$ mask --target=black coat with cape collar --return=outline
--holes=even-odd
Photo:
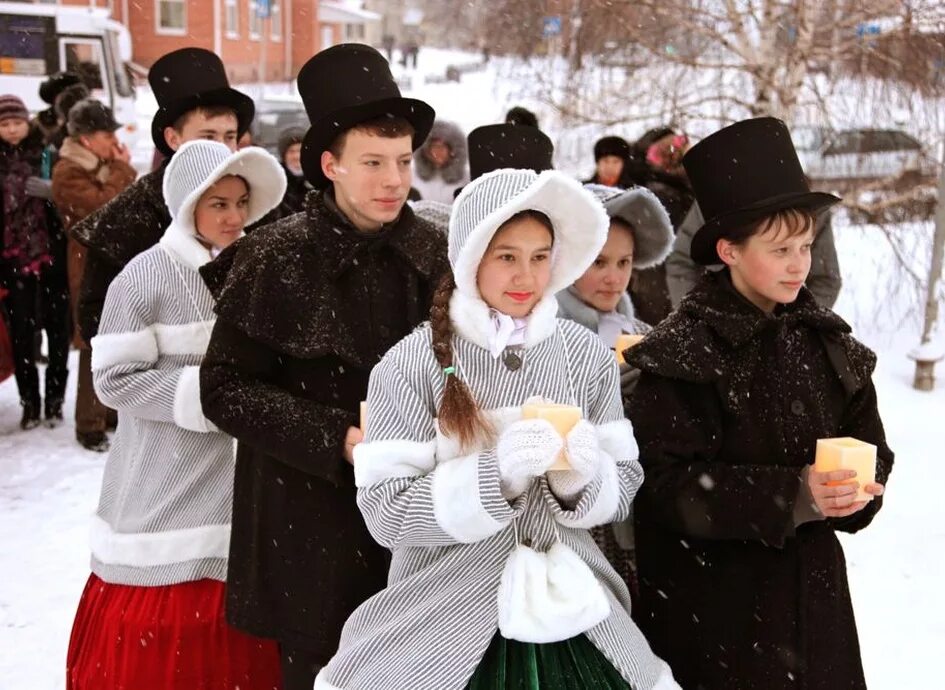
[[[883,504],[878,498],[849,518],[794,522],[803,468],[813,461],[817,438],[853,436],[878,447],[877,480],[885,485],[893,460],[878,412],[871,376],[876,357],[849,334],[849,327],[835,314],[819,306],[805,288],[796,301],[767,315],[738,294],[727,271],[707,275],[672,314],[628,354],[628,361],[644,371],[628,405],[647,478],[635,502],[636,542],[641,594],[634,615],[656,652],[670,664],[679,683],[686,688],[738,688],[795,689],[865,688],[843,552],[834,531],[856,532],[869,524]]]

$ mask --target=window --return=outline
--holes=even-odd
[[[183,35],[186,33],[186,0],[156,0],[156,21],[157,23],[156,32],[160,34]]]
[[[228,38],[239,38],[239,0],[225,0],[225,8],[224,12],[225,22],[225,33]]]
[[[270,0],[270,38],[275,41],[281,41],[282,37],[282,25],[281,2],[280,0]]]
[[[249,0],[249,37],[254,40],[259,40],[262,32],[262,20],[257,12],[259,12],[257,0]]]

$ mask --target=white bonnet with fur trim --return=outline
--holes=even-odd
[[[539,211],[548,216],[554,229],[554,245],[551,278],[545,295],[553,295],[578,279],[594,261],[607,239],[609,220],[600,202],[576,180],[558,171],[535,172],[530,170],[500,169],[481,176],[466,185],[453,204],[449,225],[449,257],[458,291],[470,297],[480,297],[477,285],[478,268],[488,246],[499,227],[517,213],[527,210]]]
[[[257,147],[248,147],[234,153],[222,143],[206,140],[196,140],[185,143],[174,154],[165,171],[163,182],[163,195],[172,219],[177,226],[192,236],[197,237],[194,216],[196,205],[202,195],[213,185],[225,176],[235,175],[244,179],[249,189],[249,210],[245,225],[252,225],[281,203],[287,184],[285,174],[277,159],[264,149]]]

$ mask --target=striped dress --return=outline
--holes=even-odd
[[[234,440],[217,430],[202,414],[199,392],[199,369],[213,326],[213,299],[196,269],[211,257],[194,239],[172,224],[158,245],[134,258],[110,285],[98,335],[92,340],[93,383],[102,402],[118,410],[119,424],[105,468],[99,505],[93,520],[91,539],[93,572],[106,582],[134,586],[160,586],[208,578],[225,582],[230,530],[234,458]]]
[[[480,345],[455,335],[453,345],[458,372],[499,430],[521,418],[521,406],[531,395],[580,406],[597,429],[602,450],[600,475],[585,488],[572,509],[564,506],[551,492],[545,478],[536,479],[523,495],[511,502],[502,497],[495,447],[460,450],[454,442],[438,433],[435,416],[443,390],[443,375],[432,354],[430,326],[424,325],[393,348],[371,374],[367,405],[367,440],[355,450],[359,505],[374,537],[394,553],[387,588],[357,609],[344,627],[338,652],[316,679],[316,690],[376,690],[380,688],[422,690],[458,690],[467,684],[496,633],[503,607],[523,603],[503,585],[503,571],[518,543],[542,553],[563,545],[576,553],[600,586],[610,613],[589,629],[560,634],[558,640],[583,632],[634,688],[677,688],[667,667],[654,653],[630,617],[628,588],[602,555],[587,530],[625,517],[643,477],[631,428],[623,416],[614,358],[593,333],[574,323],[555,319],[556,304],[551,298],[536,308],[529,325],[543,321],[546,336],[516,351],[523,364],[514,372]],[[569,594],[578,605],[588,583],[575,580]],[[509,600],[500,601],[500,588]]]

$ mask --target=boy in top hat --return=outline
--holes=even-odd
[[[235,152],[239,136],[248,130],[254,115],[254,103],[250,97],[230,87],[222,61],[216,54],[202,48],[183,48],[163,56],[150,68],[148,79],[159,106],[152,122],[151,133],[156,149],[169,158],[185,142],[197,139],[209,139],[222,142]],[[157,243],[171,219],[162,196],[163,166],[141,178],[108,204],[76,225],[71,232],[71,236],[90,251],[80,291],[78,317],[80,333],[87,343],[95,335],[108,287],[113,279],[133,257]]]
[[[390,555],[372,539],[357,508],[351,451],[362,438],[359,428],[360,401],[365,399],[369,373],[384,353],[426,319],[437,280],[447,265],[445,237],[404,205],[411,185],[411,158],[431,129],[435,111],[424,102],[401,97],[384,56],[366,45],[341,44],[315,55],[300,71],[297,84],[312,125],[303,141],[301,162],[306,178],[316,189],[307,196],[305,210],[235,244],[201,271],[216,300],[217,319],[201,373],[201,398],[206,416],[238,441],[228,581],[228,621],[244,631],[280,642],[285,689],[311,688],[317,671],[336,651],[343,623],[355,608],[385,585]]]
[[[707,220],[693,238],[691,258],[702,265],[722,261],[724,270],[706,275],[674,312],[626,355],[629,362],[643,371],[629,408],[647,478],[635,505],[640,598],[634,614],[655,650],[669,662],[684,688],[865,688],[843,552],[835,532],[855,532],[868,526],[878,511],[894,457],[886,442],[871,376],[876,356],[850,335],[850,327],[834,313],[818,305],[805,285],[817,217],[840,199],[809,190],[785,124],[773,118],[757,118],[729,126],[695,145],[682,161]],[[817,439],[852,436],[877,448],[875,482],[847,470],[821,473],[813,467]]]

